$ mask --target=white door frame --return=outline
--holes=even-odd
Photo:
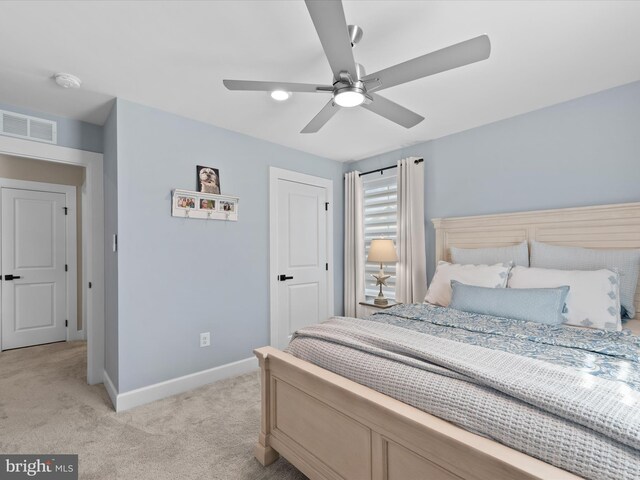
[[[0,136],[0,154],[29,158],[46,161],[80,166],[86,169],[85,182],[82,188],[82,224],[83,240],[82,247],[83,269],[83,284],[82,288],[83,304],[86,311],[84,323],[87,340],[87,380],[89,384],[102,383],[104,366],[104,219],[103,192],[103,154],[4,136]],[[92,288],[87,287],[91,281]]]
[[[333,180],[278,168],[270,166],[269,171],[269,229],[270,246],[269,275],[270,301],[270,346],[276,346],[278,337],[278,326],[276,308],[277,302],[278,282],[276,277],[278,273],[278,259],[277,240],[278,224],[277,220],[278,190],[278,180],[285,180],[325,188],[327,192],[327,200],[329,204],[326,218],[327,224],[327,260],[329,267],[327,274],[327,311],[329,315],[334,315],[334,298],[333,279],[335,266],[333,252]]]
[[[66,277],[66,292],[67,302],[66,319],[68,323],[66,330],[66,340],[68,341],[84,339],[84,330],[78,330],[77,325],[77,231],[76,208],[76,187],[65,185],[0,178],[0,189],[6,188],[35,191],[59,193],[65,194],[66,199],[65,204],[71,214],[65,217],[66,239],[65,254],[68,271]],[[0,327],[0,352],[1,350],[2,331]],[[0,254],[0,274],[2,274],[2,267]],[[0,225],[0,236],[3,233]]]

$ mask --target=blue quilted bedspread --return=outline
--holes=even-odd
[[[617,332],[561,326],[554,326],[531,322],[513,320],[471,313],[426,304],[397,305],[383,312],[370,316],[368,320],[402,327],[411,330],[457,341],[512,353],[560,365],[568,366],[590,374],[621,382],[640,392],[640,337],[631,334],[627,331]]]

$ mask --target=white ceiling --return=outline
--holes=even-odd
[[[361,25],[365,35],[353,54],[369,73],[484,33],[489,34],[493,49],[489,60],[385,90],[380,94],[421,114],[427,119],[409,131],[361,108],[343,109],[317,134],[298,133],[329,99],[323,94],[295,94],[288,102],[277,103],[261,92],[230,92],[223,87],[222,79],[276,80],[328,84],[332,79],[330,69],[303,1],[139,2],[1,2],[0,10],[0,101],[100,124],[107,118],[109,100],[116,96],[336,160],[353,160],[432,139],[640,79],[640,2],[507,1],[344,1],[347,22]],[[72,73],[84,80],[82,91],[62,90],[50,78],[59,71]]]

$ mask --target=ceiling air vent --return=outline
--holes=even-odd
[[[55,144],[57,143],[57,122],[35,117],[28,116],[8,111],[0,110],[0,134],[32,140]]]

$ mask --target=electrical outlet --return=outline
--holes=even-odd
[[[210,346],[210,332],[200,333],[200,347],[206,347]]]

